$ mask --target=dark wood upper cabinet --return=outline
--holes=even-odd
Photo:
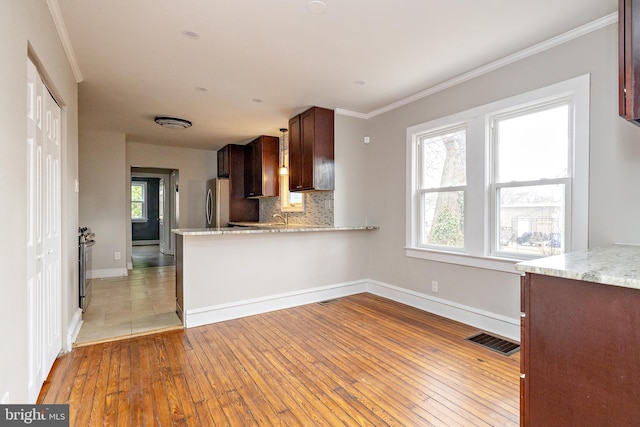
[[[228,178],[230,171],[230,166],[229,162],[231,145],[227,145],[217,151],[217,177],[222,178]]]
[[[279,149],[279,141],[278,137],[268,136],[261,136],[245,146],[244,157],[244,193],[245,197],[273,197],[279,195],[279,177],[278,173]]]
[[[313,107],[308,110],[290,119],[289,124],[289,187],[290,191],[334,190],[334,110],[317,107]]]
[[[619,115],[629,121],[640,126],[640,0],[619,0]]]
[[[245,164],[245,145],[229,144],[222,148],[218,152],[218,177],[229,178],[230,195],[229,206],[229,220],[232,222],[253,222],[259,220],[259,204],[258,200],[245,198],[245,186],[244,182]],[[220,176],[221,171],[227,174]],[[223,164],[221,169],[221,159]]]

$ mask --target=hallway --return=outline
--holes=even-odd
[[[113,278],[93,279],[92,286],[92,299],[83,317],[83,324],[74,346],[78,346],[142,335],[153,332],[183,328],[175,312],[175,267],[173,263],[173,257],[160,254],[156,245],[134,247],[133,265],[134,269],[129,271],[129,276]]]

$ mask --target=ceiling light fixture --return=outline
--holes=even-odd
[[[199,39],[199,34],[195,32],[187,30],[183,31],[182,30],[182,35],[187,38],[192,40]]]
[[[286,138],[286,134],[289,130],[286,128],[280,128],[281,133],[282,131],[281,146],[281,151],[282,161],[281,165],[282,165],[279,169],[279,175],[284,176],[288,175],[288,169],[285,163]]]
[[[325,13],[327,9],[327,5],[324,1],[318,0],[313,0],[308,2],[307,8],[311,14],[321,15]]]
[[[165,116],[156,116],[154,119],[155,123],[161,126],[174,129],[183,129],[188,128],[192,126],[192,122],[185,119],[173,117]]]

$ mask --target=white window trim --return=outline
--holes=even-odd
[[[142,218],[135,218],[131,217],[132,222],[148,222],[147,203],[147,181],[131,181],[131,186],[138,185],[143,187],[143,194],[142,209]],[[130,200],[130,203],[138,201]],[[131,212],[131,204],[129,208]]]
[[[569,252],[588,248],[589,147],[589,98],[590,76],[586,74],[575,78],[478,107],[407,128],[406,139],[406,237],[405,256],[518,274],[513,266],[526,258],[513,258],[493,252],[491,235],[492,229],[490,220],[492,197],[490,193],[490,141],[487,115],[518,106],[566,96],[572,97],[574,104],[574,132],[575,144],[570,161],[573,172],[572,190],[570,194],[571,218],[567,225],[571,229],[570,242],[566,242]],[[465,196],[465,247],[463,252],[430,249],[418,247],[415,232],[419,219],[417,193],[417,176],[416,135],[437,129],[449,127],[461,123],[467,123],[467,192]],[[484,144],[478,144],[468,136],[477,133],[484,134]],[[480,210],[484,215],[469,216],[471,210]],[[482,168],[468,167],[475,163],[483,164]]]

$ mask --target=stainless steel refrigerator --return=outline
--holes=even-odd
[[[229,179],[215,178],[207,181],[206,188],[206,228],[216,228],[228,226],[229,218],[229,206],[230,198]]]

